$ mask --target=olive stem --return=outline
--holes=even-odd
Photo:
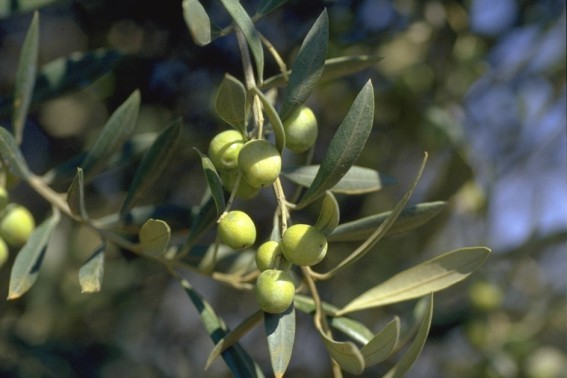
[[[278,203],[279,212],[281,217],[281,234],[283,234],[287,228],[287,222],[289,215],[288,206],[282,184],[279,176],[275,181],[273,186],[275,195]]]
[[[261,41],[272,55],[279,67],[280,71],[282,74],[287,83],[288,79],[287,67],[284,61],[273,45],[271,43],[264,35],[260,34]]]
[[[256,86],[256,82],[253,70],[253,68],[247,44],[244,36],[242,32],[239,28],[236,28],[236,34],[241,56],[243,67],[245,83],[248,94],[253,94],[252,101],[254,124],[253,134],[256,133],[258,139],[263,139],[262,135],[263,131],[262,128],[263,120],[261,108],[261,104],[257,95],[253,93]]]
[[[303,273],[308,287],[311,293],[314,302],[315,308],[315,313],[314,320],[315,326],[319,329],[325,334],[330,336],[330,332],[328,324],[326,318],[326,313],[322,306],[322,302],[319,295],[317,288],[311,274],[312,272],[309,267],[301,267]]]

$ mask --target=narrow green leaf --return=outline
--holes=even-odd
[[[88,219],[88,215],[86,209],[84,191],[84,180],[83,171],[81,168],[77,168],[77,172],[67,192],[67,202],[71,211],[74,215],[83,219]]]
[[[207,193],[208,197],[202,204],[193,208],[191,218],[191,228],[188,236],[185,245],[191,245],[195,243],[205,231],[215,224],[216,219],[218,218],[217,211],[217,207],[215,201],[210,193]]]
[[[374,96],[372,84],[369,80],[356,98],[342,123],[337,131],[330,144],[325,157],[311,185],[298,203],[299,208],[306,206],[340,181],[340,180],[347,172],[351,168],[363,149],[372,127],[374,115]]]
[[[248,44],[254,58],[259,83],[263,82],[264,66],[264,54],[261,41],[260,36],[247,12],[242,6],[238,0],[221,0],[221,2],[229,14],[243,34]]]
[[[39,74],[36,78],[32,98],[32,106],[66,93],[86,87],[114,68],[117,64],[124,56],[119,52],[115,50],[109,50],[102,49],[84,53],[74,53],[67,57],[62,57],[48,63],[40,68]],[[13,98],[0,104],[0,117],[5,117],[12,113],[12,108]]]
[[[323,200],[321,210],[318,218],[314,226],[326,236],[330,234],[337,226],[339,222],[340,215],[340,211],[338,203],[336,199],[333,194],[329,191],[327,191]]]
[[[387,234],[396,234],[406,232],[422,225],[442,211],[446,206],[446,202],[442,201],[422,203],[413,206],[405,207],[398,218],[389,230]],[[358,219],[354,221],[341,224],[328,236],[328,241],[357,241],[366,239],[391,215],[392,211],[385,212]]]
[[[387,326],[360,349],[365,359],[366,366],[373,366],[387,359],[393,352],[399,340],[400,328],[400,322],[398,317],[395,317]]]
[[[327,350],[331,356],[339,365],[342,369],[349,373],[358,375],[364,371],[365,367],[364,357],[354,343],[350,342],[341,342],[331,339],[319,330],[320,335],[324,343]]]
[[[9,286],[8,300],[17,299],[25,293],[32,287],[36,280],[45,254],[47,244],[52,233],[59,221],[60,215],[59,211],[54,208],[53,214],[38,226],[33,232],[26,243],[18,253],[12,267]]]
[[[387,378],[397,378],[406,376],[406,374],[417,360],[423,349],[430,329],[433,313],[433,292],[426,297],[428,302],[424,317],[417,334],[415,338],[408,348],[403,357],[399,361],[384,377]]]
[[[104,267],[105,251],[106,247],[105,243],[102,243],[89,258],[79,271],[79,282],[83,293],[94,293],[100,291],[104,274]]]
[[[14,175],[20,178],[26,179],[32,175],[22,154],[12,134],[5,128],[0,126],[0,157],[5,167]]]
[[[338,314],[343,314],[386,305],[421,297],[429,293],[440,291],[464,279],[484,263],[490,253],[490,249],[483,247],[469,247],[455,250],[441,255],[397,274],[354,299],[341,309]]]
[[[142,159],[144,155],[155,141],[159,135],[155,132],[148,132],[133,135],[127,140],[123,144],[117,151],[113,153],[106,164],[106,169],[110,170],[122,167]],[[41,178],[45,183],[50,184],[61,180],[66,181],[76,175],[77,167],[80,167],[88,152],[83,152],[76,155],[45,173]],[[85,182],[88,182],[89,177],[85,177]]]
[[[82,164],[82,167],[85,175],[90,175],[106,163],[113,152],[121,146],[124,141],[131,133],[135,127],[139,111],[141,99],[140,93],[137,89],[130,96],[111,116],[104,127],[94,144],[88,152]]]
[[[266,113],[271,124],[274,132],[275,138],[275,143],[278,150],[281,154],[285,146],[286,142],[284,129],[283,124],[278,114],[273,106],[267,98],[259,89],[255,87],[254,90],[259,97],[262,104],[263,108]]]
[[[36,76],[38,59],[39,43],[39,14],[36,10],[33,17],[21,50],[15,85],[15,92],[13,106],[14,110],[12,120],[14,135],[17,143],[21,145],[25,121],[31,102]]]
[[[139,239],[144,253],[150,256],[160,256],[164,254],[169,243],[171,232],[169,225],[162,220],[156,219],[149,219],[141,228],[139,234]]]
[[[228,333],[226,337],[222,338],[215,346],[211,351],[208,357],[204,370],[207,370],[208,368],[217,357],[228,348],[235,344],[255,326],[262,320],[264,316],[264,312],[261,310],[259,310],[254,313],[241,322],[239,326],[233,330]]]
[[[288,84],[284,97],[280,114],[282,121],[290,116],[293,111],[307,100],[313,89],[318,82],[324,70],[329,35],[328,28],[328,16],[326,8],[317,19],[305,38],[294,62],[292,66]]]
[[[4,0],[0,2],[0,18],[4,18],[13,16],[19,13],[21,13],[36,9],[49,5],[53,3],[59,2],[62,0]]]
[[[367,68],[371,67],[383,59],[383,57],[366,55],[362,55],[358,56],[350,56],[334,58],[325,60],[325,65],[324,70],[319,82],[323,82],[335,80],[339,78],[351,75]],[[286,79],[291,75],[291,69],[285,74],[279,74],[265,80],[261,89],[268,89],[285,86],[287,82]]]
[[[211,36],[211,25],[209,17],[206,11],[202,5],[198,0],[183,0],[182,6],[183,8],[183,14],[185,22],[195,43],[200,46],[204,46],[210,43],[212,39]]]
[[[410,187],[399,202],[396,205],[386,220],[375,230],[372,233],[360,246],[334,268],[326,274],[329,277],[341,270],[351,265],[371,250],[374,245],[384,237],[397,219],[401,212],[408,202],[420,179],[426,164],[428,155],[426,153],[415,178]]]
[[[265,313],[264,327],[267,338],[268,346],[272,368],[275,377],[283,377],[291,359],[292,352],[295,338],[296,323],[295,316],[295,308],[292,304],[284,313],[276,314]]]
[[[169,164],[179,138],[182,123],[179,119],[161,133],[144,155],[139,165],[133,178],[126,196],[120,210],[120,215],[123,220],[130,210],[151,190],[155,183],[163,178],[163,172]]]
[[[226,73],[225,76],[218,89],[215,102],[215,109],[217,114],[226,122],[238,130],[244,135],[246,135],[247,105],[247,99],[245,86],[238,79]]]
[[[368,193],[380,190],[384,187],[395,184],[396,180],[392,177],[378,172],[372,169],[358,166],[352,166],[340,180],[332,187],[329,190],[335,193],[339,193],[351,195],[362,194]],[[291,181],[301,186],[308,187],[312,184],[315,177],[321,165],[308,165],[306,166],[287,167],[282,170],[282,175]]]
[[[334,306],[326,302],[322,302],[322,305],[327,314],[327,320],[331,327],[341,332],[355,341],[363,345],[367,344],[374,336],[374,333],[369,330],[365,325],[357,321],[347,317],[340,317],[334,316],[338,309]],[[294,298],[294,303],[297,310],[310,314],[315,313],[315,305],[313,299],[304,295],[296,294]]]
[[[224,211],[225,205],[224,191],[221,180],[211,160],[204,154],[195,148],[201,158],[202,166],[205,176],[215,204],[218,216]]]
[[[228,332],[227,328],[223,320],[216,314],[214,310],[192,287],[189,282],[184,279],[180,279],[181,284],[199,313],[205,328],[215,345],[223,338],[227,336]],[[238,343],[236,343],[222,353],[223,359],[234,376],[239,377],[264,377],[258,366]]]
[[[363,324],[358,321],[352,319],[347,317],[332,317],[328,316],[327,319],[331,327],[341,332],[353,340],[363,345],[367,344],[375,335]]]
[[[258,16],[263,16],[273,11],[278,8],[282,5],[286,3],[288,0],[262,0],[258,7],[258,9],[256,13]]]

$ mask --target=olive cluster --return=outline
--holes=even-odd
[[[18,248],[24,245],[35,228],[35,222],[32,214],[24,206],[9,202],[9,196],[5,188],[0,187],[0,267],[8,260],[9,247]]]
[[[255,258],[258,270],[261,272],[256,281],[255,290],[257,301],[261,309],[270,313],[282,313],[293,303],[295,284],[289,271],[292,265],[309,266],[316,264],[324,258],[327,250],[327,239],[316,227],[305,224],[296,224],[286,229],[281,236],[281,241],[271,240],[261,244],[257,250]],[[208,151],[208,155],[218,172],[224,187],[228,191],[236,190],[235,196],[245,199],[251,199],[263,188],[273,184],[280,175],[282,163],[280,152],[272,143],[263,139],[247,140],[246,136],[236,130],[227,130],[218,134],[211,140]],[[286,138],[286,147],[293,152],[300,153],[305,152],[313,146],[317,137],[318,129],[316,118],[311,109],[304,106],[298,109],[287,118],[283,124]],[[223,215],[219,222],[218,232],[221,242],[234,249],[250,248],[256,240],[256,227],[249,215],[239,210],[233,210]],[[239,175],[241,177],[237,188],[233,188]]]

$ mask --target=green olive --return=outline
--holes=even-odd
[[[245,212],[236,210],[228,212],[219,223],[218,230],[221,241],[232,248],[237,249],[250,247],[255,241],[256,237],[256,228],[253,221]]]
[[[314,145],[318,134],[318,127],[316,118],[311,109],[305,106],[302,106],[293,112],[290,117],[285,120],[283,124],[286,138],[286,147],[292,151],[299,153],[306,151]]]
[[[259,193],[260,189],[252,186],[245,180],[241,178],[236,192],[236,196],[243,199],[247,200],[255,197]],[[228,192],[232,191],[237,177],[238,175],[238,171],[232,171],[228,172],[220,172],[220,177],[224,187]]]
[[[297,224],[288,228],[283,234],[281,244],[282,251],[286,259],[293,264],[303,266],[309,266],[314,265],[321,261],[326,255],[328,244],[325,236],[315,227],[305,224]]]
[[[253,140],[245,144],[240,151],[238,158],[238,166],[244,178],[251,186],[259,188],[271,185],[279,176],[281,169],[282,160],[279,152],[275,146],[266,140]]]
[[[5,241],[1,238],[0,239],[0,269],[1,269],[8,259],[9,255],[9,249]]]
[[[264,271],[268,269],[272,269],[277,268],[281,270],[288,270],[291,268],[291,264],[286,260],[281,251],[280,244],[278,241],[270,240],[260,245],[256,253],[255,258],[256,264],[259,271]]]
[[[2,218],[0,221],[0,235],[11,247],[20,247],[25,244],[35,227],[35,222],[31,213],[24,207],[20,205],[13,205],[6,208]]]
[[[238,156],[241,149],[244,145],[245,141],[241,133],[235,130],[227,130],[216,135],[209,144],[208,155],[216,169],[220,171],[232,171],[237,169],[238,165]]]
[[[291,276],[288,272],[280,270],[269,269],[262,272],[257,279],[255,289],[256,299],[261,309],[266,312],[275,314],[284,312],[292,303],[295,295],[295,286]]]

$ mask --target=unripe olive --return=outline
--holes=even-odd
[[[275,314],[284,312],[289,307],[293,301],[295,292],[295,286],[291,276],[288,272],[280,270],[269,269],[262,272],[257,279],[255,289],[256,299],[261,309],[266,312]]]
[[[283,234],[281,244],[282,251],[286,259],[293,264],[303,266],[310,266],[318,263],[325,257],[328,245],[326,237],[315,227],[305,224],[297,224],[288,228]]]
[[[299,153],[307,150],[313,146],[316,140],[318,133],[318,127],[316,117],[310,108],[303,106],[294,111],[289,118],[286,119],[283,124],[286,138],[286,147],[292,151]]]
[[[236,196],[243,199],[247,200],[255,197],[259,193],[260,189],[252,186],[245,180],[241,178],[236,192]],[[236,179],[238,175],[238,171],[226,171],[224,172],[220,172],[220,177],[224,188],[229,192],[233,190]]]
[[[238,156],[238,166],[244,178],[251,186],[259,188],[270,185],[277,179],[280,173],[282,161],[280,153],[274,145],[265,140],[254,140],[246,143],[242,148]]]
[[[216,135],[209,144],[208,155],[216,169],[220,171],[229,171],[236,170],[238,166],[238,156],[241,149],[244,145],[245,141],[241,133],[235,130],[227,130]]]
[[[0,221],[0,235],[10,246],[19,247],[25,244],[35,227],[35,222],[31,213],[24,207],[20,205],[13,205],[6,208],[2,218]]]
[[[236,210],[228,212],[219,223],[218,230],[221,241],[232,248],[237,249],[250,247],[255,241],[256,237],[256,228],[253,221],[245,212]]]
[[[9,255],[9,249],[5,241],[1,238],[0,239],[0,269],[1,269],[8,259]]]
[[[286,260],[281,251],[280,244],[278,241],[270,240],[260,245],[257,251],[255,256],[255,260],[257,267],[259,271],[264,271],[268,269],[272,269],[276,268],[282,270],[287,270],[291,268],[291,264]],[[278,262],[278,256],[279,258],[279,265]]]
[[[4,209],[9,202],[9,195],[7,191],[4,187],[0,186],[0,210]]]

